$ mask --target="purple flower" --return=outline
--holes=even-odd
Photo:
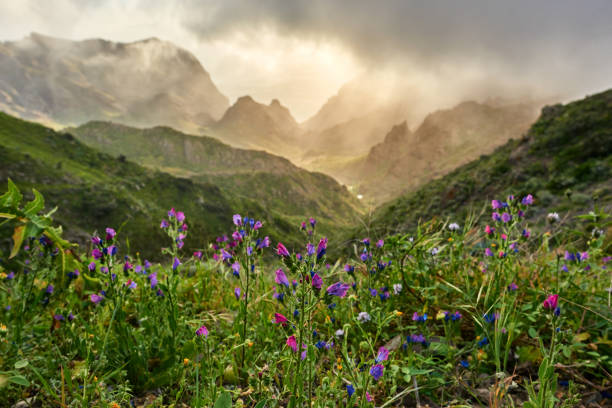
[[[497,212],[493,212],[492,215],[492,219],[497,222],[501,220],[501,217],[499,213]]]
[[[97,304],[99,303],[103,300],[103,296],[101,296],[97,294],[91,294],[90,297],[91,302],[95,303],[93,304]]]
[[[150,283],[151,290],[152,289],[153,289],[157,286],[158,282],[157,275],[156,273],[153,273],[148,276]]]
[[[277,254],[283,257],[285,257],[290,256],[290,255],[287,249],[283,244],[279,242],[277,246]]]
[[[167,220],[163,219],[160,224],[160,228],[164,229],[169,227],[169,224]]]
[[[253,226],[253,230],[257,230],[261,228],[262,226],[262,222],[260,221],[256,221]]]
[[[116,233],[114,229],[110,228],[106,228],[106,241],[110,241],[111,240],[115,237]]]
[[[485,256],[488,256],[489,257],[493,256],[493,253],[490,248],[486,248],[485,251]]]
[[[92,255],[95,260],[98,260],[102,258],[103,254],[98,248],[94,248],[92,251]]]
[[[376,356],[375,362],[378,363],[382,362],[387,360],[389,355],[389,351],[384,347],[380,347],[378,351],[377,358]]]
[[[178,267],[181,263],[179,259],[176,256],[174,259],[172,269],[173,267],[173,271],[176,271]]]
[[[172,209],[168,211],[167,216],[170,218],[172,218],[176,216],[176,212],[174,208],[170,208]]]
[[[310,256],[314,255],[315,253],[315,248],[313,244],[312,243],[308,243],[306,247],[307,251],[307,255]]]
[[[378,240],[376,245],[378,249],[379,248],[382,248],[384,245],[384,240],[380,239],[381,240]]]
[[[327,238],[322,238],[319,242],[319,243],[317,247],[317,260],[321,259],[322,256],[325,255],[327,246],[328,240]]]
[[[195,333],[199,337],[203,336],[206,337],[209,335],[209,332],[205,325],[203,325],[197,329]]]
[[[378,293],[376,289],[372,288],[369,288],[370,293],[372,297],[373,297],[377,296],[377,292]]]
[[[321,277],[316,273],[315,273],[312,278],[312,286],[316,289],[321,289],[323,282]]]
[[[133,290],[137,288],[137,286],[136,282],[130,279],[125,284],[126,287]]]
[[[345,264],[344,269],[344,271],[350,274],[354,273],[354,266],[348,265],[350,264]]]
[[[528,229],[523,229],[522,234],[523,237],[528,238],[530,237],[531,233]]]
[[[517,287],[516,283],[512,282],[508,287],[509,292],[510,291],[514,291],[518,290],[518,285]]]
[[[91,242],[95,245],[100,245],[101,243],[101,239],[99,237],[95,236],[94,235],[91,239]]]
[[[136,265],[134,268],[135,273],[140,274],[143,272],[143,267],[140,265]]]
[[[284,285],[288,288],[290,285],[290,283],[286,275],[283,270],[280,267],[276,272],[275,282],[278,284]]]
[[[176,214],[176,218],[179,223],[182,223],[185,219],[185,215],[182,211],[178,211]]]
[[[126,272],[132,269],[133,267],[133,265],[128,261],[126,261],[124,265],[124,272]]]
[[[14,279],[15,274],[12,270],[6,277],[6,280],[9,280]]]
[[[529,194],[523,198],[521,202],[524,205],[532,205],[533,203],[533,196],[530,194]]]
[[[242,224],[242,219],[240,215],[239,214],[235,214],[234,216],[233,214],[233,221],[234,225],[239,226],[243,225]]]
[[[72,321],[76,318],[75,317],[71,311],[68,316],[68,320],[71,321]]]
[[[373,377],[375,381],[377,381],[382,377],[384,370],[384,366],[381,364],[376,364],[371,367],[369,372],[372,377]]]
[[[362,241],[362,242],[365,246],[369,246],[371,241],[370,242],[370,238],[364,238]]]
[[[294,352],[297,352],[297,344],[296,340],[295,335],[291,335],[293,336],[288,337],[286,341],[286,345],[290,347]]]
[[[311,217],[310,219],[309,217],[309,222],[312,228],[314,228],[316,224],[316,220],[315,219]]]
[[[505,223],[509,222],[512,218],[512,217],[509,213],[505,212],[504,212],[501,217],[501,220]]]
[[[266,248],[270,246],[270,240],[268,236],[267,236],[263,238],[263,240],[258,239],[256,245],[258,249],[261,249]]]
[[[54,320],[59,321],[64,321],[64,316],[60,314],[56,314],[53,316]]]
[[[493,200],[492,199],[491,204],[492,209],[496,210],[502,208],[502,203],[498,200]]]
[[[234,292],[234,294],[237,300],[239,300],[241,295],[241,291],[240,287],[235,287]]]
[[[420,315],[416,312],[415,311],[412,317],[412,320],[418,322],[425,322],[427,319],[427,314],[425,313],[422,315]]]
[[[337,297],[343,298],[346,294],[350,288],[350,287],[351,286],[340,281],[330,285],[327,289],[327,293],[334,296],[339,296]]]
[[[347,392],[349,399],[354,394],[355,390],[355,389],[352,384],[347,384],[346,387]]]
[[[232,255],[224,249],[222,249],[221,252],[222,260],[225,261],[232,259]]]
[[[52,294],[54,290],[54,286],[50,284],[49,284],[46,289],[46,293],[48,294]]]
[[[231,267],[233,271],[233,275],[237,277],[240,277],[240,273],[239,275],[240,269],[240,263],[238,262],[234,262],[231,266]]]

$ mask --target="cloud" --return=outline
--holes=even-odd
[[[408,72],[425,71],[446,80],[456,71],[458,80],[479,73],[485,83],[496,80],[566,93],[600,89],[611,85],[612,59],[612,2],[605,0],[593,0],[586,2],[571,0],[534,1],[530,0],[497,1],[483,0],[450,1],[432,0],[392,0],[382,1],[360,0],[292,0],[226,0],[219,2],[193,0],[186,9],[191,10],[184,20],[186,27],[204,40],[218,39],[231,33],[240,32],[256,36],[261,30],[272,29],[280,35],[320,41],[339,41],[359,58],[362,64],[370,68],[390,67]]]
[[[32,31],[74,39],[100,37],[118,41],[131,41],[153,36],[171,41],[195,53],[222,91],[233,99],[248,93],[265,102],[277,97],[302,119],[311,114],[344,83],[364,72],[383,74],[371,76],[389,78],[397,94],[412,92],[433,107],[437,104],[451,104],[462,99],[492,96],[549,95],[571,98],[612,87],[612,25],[609,21],[612,11],[612,2],[608,0],[511,0],[443,0],[180,0],[174,1],[148,0],[21,0],[0,4],[0,39],[17,39]]]

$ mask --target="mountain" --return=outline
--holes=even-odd
[[[537,103],[528,103],[497,106],[470,101],[459,104],[452,109],[440,110],[428,115],[416,130],[412,132],[405,121],[393,127],[386,135],[383,141],[370,149],[369,154],[360,162],[352,166],[354,182],[358,184],[357,191],[375,203],[381,203],[402,193],[417,188],[432,179],[445,174],[457,167],[493,150],[510,139],[520,137],[537,117]]]
[[[116,157],[121,156],[138,164],[197,181],[212,184],[233,195],[256,201],[265,208],[288,217],[304,217],[313,214],[338,225],[353,219],[361,207],[345,187],[340,186],[333,178],[319,173],[312,173],[297,167],[284,158],[261,151],[234,148],[209,137],[188,135],[166,127],[141,129],[105,122],[91,122],[76,128],[66,129],[85,144]]]
[[[0,109],[23,118],[55,125],[75,125],[91,120],[111,120],[138,126],[165,125],[188,131],[198,132],[222,116],[229,104],[227,98],[219,92],[208,74],[193,54],[168,42],[154,38],[128,43],[120,43],[97,39],[74,41],[55,38],[34,33],[19,41],[0,43]]]
[[[612,89],[565,105],[559,104],[543,108],[539,117],[523,137],[509,141],[489,155],[483,156],[398,198],[379,207],[373,214],[367,232],[377,236],[388,233],[407,232],[420,220],[452,215],[460,220],[469,210],[482,208],[482,203],[494,199],[502,199],[511,193],[519,197],[533,193],[537,205],[531,214],[541,220],[545,218],[547,213],[557,211],[562,217],[598,208],[612,210]],[[364,235],[367,230],[361,228],[354,237]],[[484,217],[489,217],[489,208],[484,211]]]
[[[287,108],[282,105],[275,99],[268,105],[257,102],[250,96],[243,96],[238,99],[210,129],[212,135],[233,146],[252,149],[262,149],[275,154],[287,155],[297,149],[296,145],[299,126]]]
[[[343,206],[338,202],[349,195],[328,177],[316,174],[301,180],[296,188],[327,196],[331,214],[326,214],[339,218],[339,223],[317,214],[316,199],[298,195],[282,206],[292,206],[304,215],[293,217],[274,208],[206,181],[180,177],[141,166],[121,156],[117,157],[96,150],[82,143],[69,133],[60,133],[35,123],[25,121],[0,112],[0,184],[10,178],[24,191],[31,187],[38,189],[45,197],[48,207],[60,207],[54,217],[64,228],[67,238],[84,246],[88,245],[90,235],[110,225],[121,230],[122,244],[138,248],[143,258],[155,259],[160,257],[159,246],[151,247],[150,242],[169,242],[159,227],[159,222],[169,208],[175,207],[186,212],[189,224],[189,235],[184,250],[186,254],[197,249],[205,248],[213,238],[227,231],[234,213],[240,213],[259,218],[265,223],[265,232],[274,240],[282,239],[292,246],[304,241],[297,227],[297,220],[309,215],[320,217],[322,230],[330,233],[343,231],[356,215],[350,206]],[[321,178],[332,181],[327,191],[311,190],[308,183]],[[287,177],[279,188],[295,183]],[[251,184],[250,188],[259,189],[259,184]],[[316,185],[321,188],[328,185],[322,182]],[[274,186],[265,186],[269,191]]]

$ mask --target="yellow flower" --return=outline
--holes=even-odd
[[[438,320],[446,318],[445,317],[445,312],[441,310],[441,312],[440,310],[436,316],[437,321]]]
[[[496,244],[494,243],[491,244],[492,247],[496,247]]]
[[[451,238],[450,236],[448,239],[448,242],[452,242],[453,240],[452,236]]]
[[[395,309],[394,313],[397,317],[401,317],[403,314],[403,312],[396,310]]]
[[[183,362],[185,366],[189,364],[190,360],[188,358],[184,358]]]
[[[250,341],[247,343],[249,347],[252,347],[254,343],[251,341]]]
[[[7,276],[7,274],[3,272],[0,272],[0,277],[1,279],[5,279]]]
[[[329,315],[326,315],[325,320],[326,323],[331,323],[331,319]]]
[[[5,324],[1,324],[0,327],[0,331],[4,331],[3,332],[7,331],[7,326]]]
[[[120,406],[117,402],[113,402],[110,404],[110,408],[120,408]]]
[[[337,368],[338,370],[342,370],[342,365],[341,364],[337,364]]]

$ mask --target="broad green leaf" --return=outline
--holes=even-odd
[[[531,326],[528,330],[528,333],[531,338],[536,338],[537,336],[537,331],[532,327]]]
[[[24,209],[24,213],[28,216],[37,215],[44,207],[44,199],[42,195],[36,189],[32,189],[34,195],[34,199],[30,202],[25,205]]]
[[[22,195],[19,190],[17,186],[13,183],[11,179],[8,179],[8,191],[4,195],[0,196],[0,206],[2,207],[17,208],[20,203],[22,199]]]
[[[24,359],[16,362],[14,366],[16,370],[17,369],[20,369],[25,367],[29,364],[28,360]]]
[[[232,406],[232,399],[230,393],[226,392],[223,392],[216,401],[214,405],[214,408],[231,408]]]
[[[12,376],[8,378],[8,381],[13,383],[27,387],[30,385],[30,382],[24,377],[20,375],[15,375],[17,376]]]

